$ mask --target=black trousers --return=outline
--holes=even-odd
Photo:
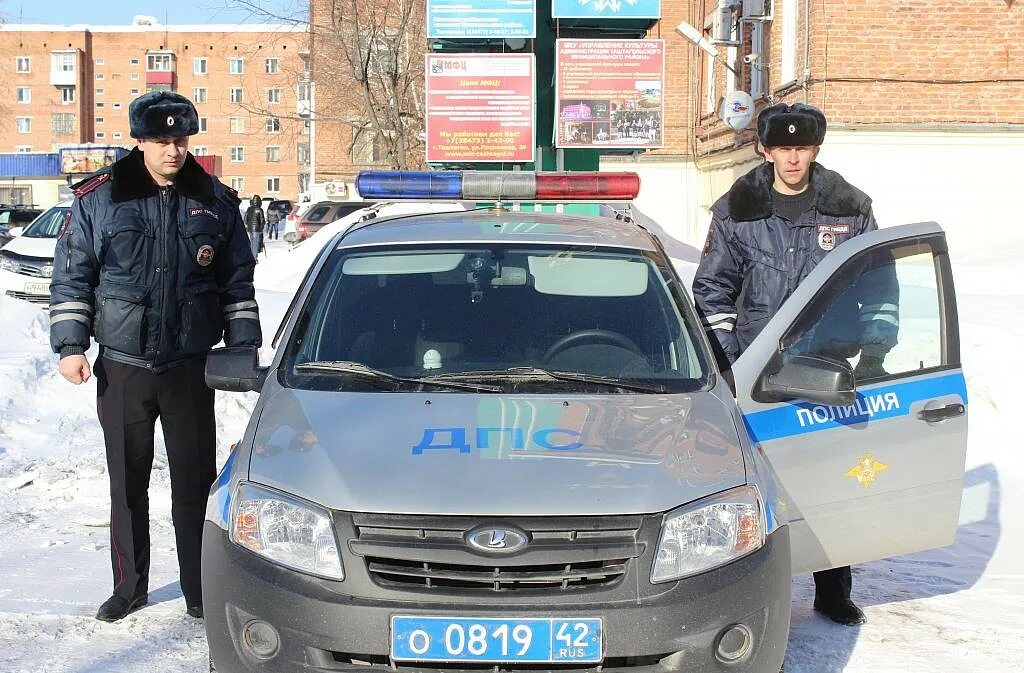
[[[852,586],[852,575],[850,566],[845,566],[828,570],[813,573],[816,598],[827,603],[833,603],[850,598]]]
[[[154,455],[155,420],[160,418],[164,436],[170,474],[172,503],[171,512],[175,532],[181,587],[187,605],[198,605],[202,602],[200,569],[202,532],[208,495],[216,474],[216,429],[214,413],[214,391],[206,386],[204,379],[205,359],[180,365],[158,374],[146,369],[120,363],[101,357],[96,364],[98,398],[97,409],[105,440],[111,499],[111,561],[113,573],[114,593],[127,599],[148,591],[150,551],[148,490]]]

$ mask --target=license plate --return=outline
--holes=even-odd
[[[50,283],[25,283],[24,287],[24,291],[26,294],[45,295],[50,295]]]
[[[501,663],[531,662],[536,663],[596,663],[601,661],[603,653],[603,631],[601,618],[564,619],[560,618],[528,618],[518,619],[391,616],[391,655],[394,660],[415,661]]]

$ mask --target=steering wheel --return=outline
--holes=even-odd
[[[573,332],[559,339],[549,347],[542,358],[542,362],[547,363],[555,356],[565,351],[582,345],[605,344],[616,346],[643,357],[644,355],[640,348],[630,339],[619,333],[601,329],[589,329]]]

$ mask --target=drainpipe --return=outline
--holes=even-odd
[[[804,0],[804,16],[805,14],[804,37],[805,42],[804,49],[804,56],[803,89],[804,103],[808,104],[808,83],[811,73],[809,62],[810,52],[810,20],[811,0]]]

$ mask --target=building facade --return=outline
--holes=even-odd
[[[0,25],[0,122],[0,152],[52,152],[66,146],[88,144],[133,147],[129,131],[128,106],[132,99],[150,90],[168,90],[180,93],[194,101],[200,118],[200,132],[190,140],[193,154],[213,156],[216,175],[245,197],[253,194],[294,200],[308,177],[309,152],[308,99],[309,39],[305,26],[257,25],[159,25],[153,20],[138,16],[131,26]]]

